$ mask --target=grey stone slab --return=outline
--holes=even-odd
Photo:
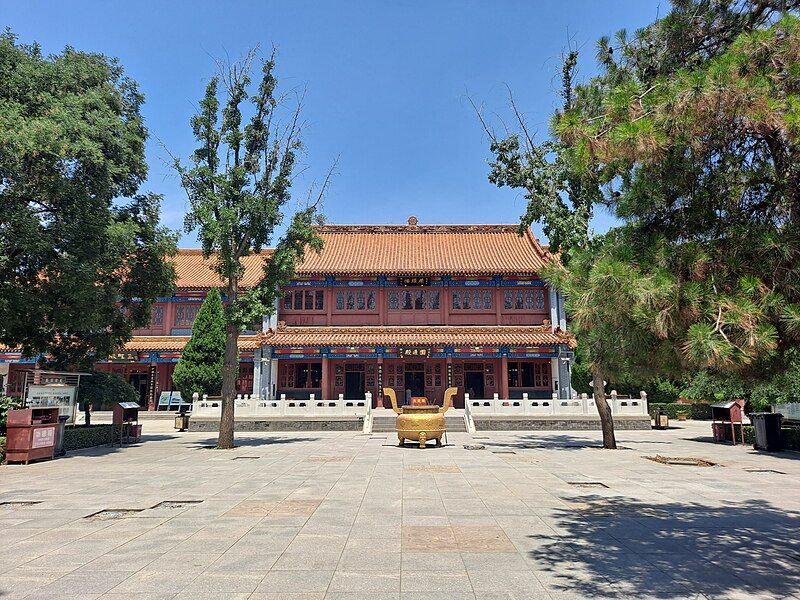
[[[341,593],[358,591],[360,593],[367,593],[400,592],[400,571],[392,572],[370,571],[355,571],[337,570],[334,574],[331,582],[328,588],[328,593],[337,592]]]
[[[56,598],[82,594],[102,594],[112,589],[118,584],[132,575],[128,572],[112,571],[95,571],[93,572],[84,572],[66,575],[42,587],[38,592]]]
[[[466,572],[460,571],[438,571],[434,573],[429,571],[401,571],[401,590],[404,592],[421,592],[472,593],[473,589],[470,580]]]
[[[334,574],[334,570],[306,570],[302,571],[288,570],[271,570],[265,576],[254,592],[261,593],[293,593],[326,592]]]

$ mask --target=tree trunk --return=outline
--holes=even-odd
[[[226,342],[223,369],[221,412],[218,441],[218,449],[234,449],[234,418],[235,406],[234,401],[236,380],[238,376],[238,344],[239,330],[236,325],[228,322],[226,326]],[[229,305],[236,301],[236,297],[238,282],[236,278],[230,278],[227,293]]]
[[[593,383],[592,381],[595,402],[598,413],[600,419],[603,436],[603,447],[606,449],[617,449],[616,443],[613,419],[611,410],[606,401],[604,386],[603,373],[598,369],[592,369]]]

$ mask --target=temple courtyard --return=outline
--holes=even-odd
[[[397,447],[395,435],[350,432],[240,433],[235,451],[215,450],[213,433],[175,433],[169,421],[146,421],[144,442],[120,449],[104,447],[75,452],[55,461],[0,467],[0,598],[164,599],[349,600],[596,598],[800,598],[800,454],[759,454],[750,447],[711,444],[709,422],[686,423],[667,431],[618,431],[620,451],[599,450],[599,432],[452,433],[443,448]],[[651,461],[654,456],[703,459],[702,466]]]

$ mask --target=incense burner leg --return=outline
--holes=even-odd
[[[420,448],[425,448],[426,440],[427,437],[426,432],[422,431],[419,434],[419,444]]]

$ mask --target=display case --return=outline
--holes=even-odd
[[[136,402],[119,402],[113,406],[112,416],[113,434],[112,445],[117,444],[121,445],[125,443],[134,443],[139,441],[141,436],[141,425],[138,424],[138,414],[140,407]]]

